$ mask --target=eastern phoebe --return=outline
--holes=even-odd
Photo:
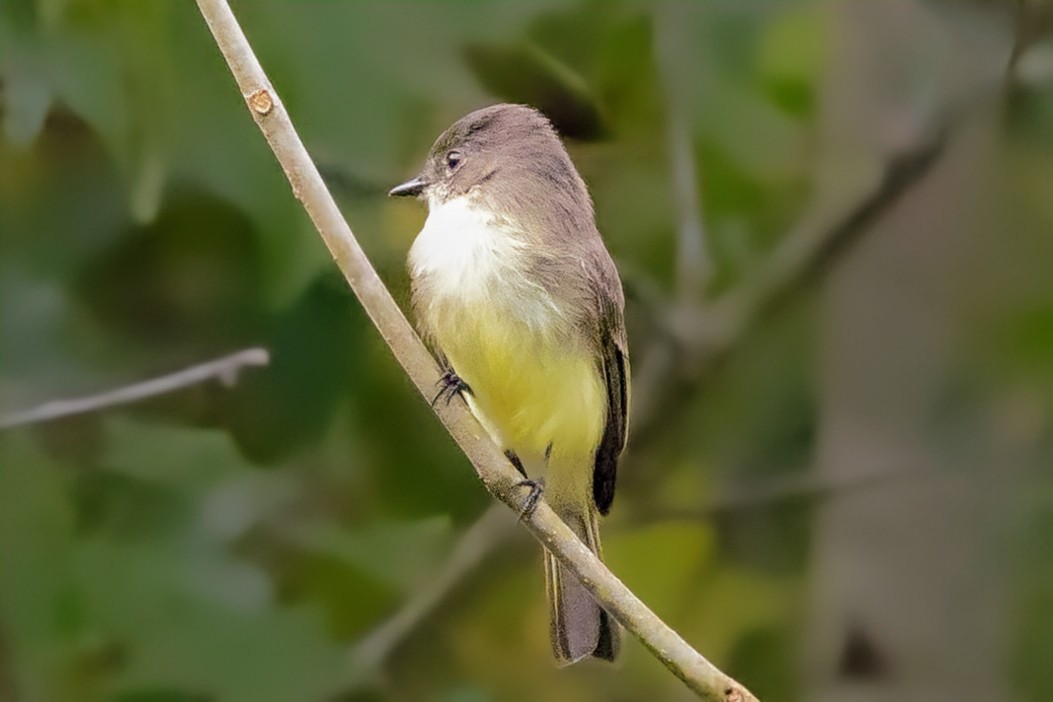
[[[549,121],[532,107],[502,104],[475,111],[456,122],[437,139],[419,176],[390,190],[390,195],[423,197],[429,204],[429,215],[409,253],[413,305],[420,332],[439,354],[447,390],[461,391],[473,413],[525,478],[544,476],[544,496],[553,509],[596,555],[601,555],[597,516],[608,512],[613,499],[618,458],[625,444],[629,395],[629,365],[623,316],[624,298],[617,270],[598,232],[588,191]],[[545,552],[545,574],[550,605],[552,643],[558,663],[565,666],[589,655],[613,661],[619,649],[619,627],[577,580]]]

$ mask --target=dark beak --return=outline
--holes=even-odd
[[[427,183],[418,176],[391,189],[388,194],[390,196],[410,196],[415,197],[421,195]]]

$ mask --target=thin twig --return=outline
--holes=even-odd
[[[682,305],[693,307],[699,303],[712,276],[714,267],[705,232],[702,210],[697,167],[682,87],[675,70],[681,58],[676,52],[683,50],[682,36],[685,26],[680,16],[686,9],[681,2],[664,2],[659,6],[654,23],[654,39],[657,67],[664,97],[668,146],[674,188],[677,219],[676,279],[678,300]]]
[[[849,246],[931,171],[942,155],[954,122],[943,125],[914,147],[889,159],[882,177],[870,191],[832,220],[805,219],[790,231],[752,274],[719,298],[703,305],[692,317],[678,316],[666,321],[666,340],[660,349],[661,355],[648,374],[635,397],[631,451],[637,452],[653,442],[664,427],[669,426],[668,417],[680,410],[687,399],[693,396],[699,384],[755,326],[763,315],[789,299],[793,291],[826,269],[836,254]]]
[[[800,499],[822,499],[918,476],[927,470],[914,465],[903,465],[869,470],[841,477],[823,474],[813,471],[776,476],[751,484],[728,488],[721,494],[700,506],[675,509],[642,510],[630,517],[629,522],[636,524],[643,523],[677,521],[699,522],[727,515],[734,515],[788,501]]]
[[[1011,91],[1020,79],[1018,72],[1021,60],[1031,47],[1045,38],[1053,29],[1053,8],[1047,2],[1030,2],[1026,0],[1017,0],[1013,6],[1014,39],[1005,70],[1006,91]]]
[[[739,333],[753,325],[761,312],[784,298],[784,294],[808,280],[842,249],[889,211],[895,203],[930,171],[943,153],[947,142],[949,125],[941,125],[933,134],[905,152],[892,156],[886,164],[882,176],[869,195],[859,201],[831,224],[815,229],[807,226],[789,233],[764,261],[760,268],[741,285],[734,288],[700,313],[712,319],[735,319],[734,327]]]
[[[0,430],[92,412],[116,406],[133,403],[152,397],[168,393],[217,378],[225,385],[233,385],[239,372],[248,366],[265,366],[270,362],[267,349],[256,347],[244,350],[169,374],[86,397],[51,401],[31,409],[0,415]]]
[[[198,5],[237,82],[253,116],[290,181],[295,196],[300,199],[355,294],[422,396],[430,399],[439,376],[438,366],[420,341],[365,256],[328,191],[295,130],[279,98],[267,78],[225,0],[198,0]],[[566,567],[576,574],[597,601],[691,689],[706,700],[736,702],[756,699],[753,695],[697,652],[617,579],[542,500],[521,523]],[[439,404],[437,415],[469,459],[490,493],[513,509],[521,512],[527,493],[519,486],[520,476],[461,403]]]
[[[379,668],[399,644],[448,597],[455,587],[487,557],[501,543],[510,537],[516,528],[515,521],[501,504],[494,504],[470,528],[461,535],[452,553],[437,573],[419,590],[415,593],[390,617],[357,642],[351,654],[352,660],[359,670],[367,671]]]

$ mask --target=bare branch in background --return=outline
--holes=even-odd
[[[639,451],[650,443],[668,423],[668,418],[681,410],[685,402],[696,393],[700,383],[742,340],[764,313],[787,301],[789,294],[826,269],[836,254],[852,243],[930,172],[943,153],[949,134],[950,125],[942,125],[933,135],[910,149],[889,159],[881,178],[872,189],[831,221],[816,221],[807,217],[787,234],[752,274],[713,302],[704,304],[694,316],[674,315],[666,323],[667,337],[658,362],[647,368],[648,376],[640,379],[639,390],[634,396],[635,410],[630,450]]]
[[[369,262],[333,200],[230,9],[224,0],[198,0],[198,5],[256,121],[290,181],[294,193],[306,209],[352,289],[396,357],[423,396],[430,399],[439,378],[438,368]],[[635,635],[664,665],[704,700],[742,702],[757,698],[707,660],[659,618],[599,561],[543,501],[520,521],[562,565],[570,569],[608,613]],[[528,493],[520,488],[520,476],[461,403],[440,404],[436,414],[472,463],[490,493],[514,510],[521,511]]]
[[[87,397],[52,401],[31,409],[0,415],[0,430],[36,423],[51,421],[69,416],[93,412],[112,407],[134,403],[152,397],[173,392],[190,386],[217,379],[226,386],[233,386],[241,370],[247,367],[266,366],[269,362],[269,353],[265,348],[254,347],[184,369],[173,373]]]
[[[734,514],[764,507],[795,499],[824,499],[849,493],[853,491],[909,478],[916,479],[920,471],[917,465],[899,465],[861,472],[845,477],[837,478],[810,470],[805,472],[772,477],[752,484],[733,487],[700,506],[677,509],[664,509],[644,510],[633,516],[631,522],[636,523],[666,522],[679,520],[697,522],[723,515]]]
[[[1013,5],[1014,41],[1006,67],[1006,79],[1007,89],[1011,90],[1020,79],[1018,72],[1022,58],[1034,44],[1043,40],[1053,29],[1053,6],[1044,2],[1030,2],[1026,0],[1018,0]]]
[[[501,505],[494,504],[459,538],[452,553],[437,573],[402,605],[397,612],[356,643],[351,655],[354,666],[363,671],[373,670],[383,664],[398,645],[426,618],[436,610],[443,600],[500,544],[507,540],[517,528],[515,522]]]
[[[680,20],[680,15],[690,9],[680,2],[664,2],[657,8],[653,32],[659,81],[663,91],[666,116],[666,128],[677,215],[676,279],[678,302],[689,310],[698,306],[714,272],[714,267],[705,232],[697,168],[689,119],[675,68],[683,59],[678,52],[686,48],[683,35],[687,25]]]
[[[795,229],[786,235],[757,270],[740,285],[715,301],[702,315],[722,322],[738,333],[752,326],[761,312],[784,299],[784,295],[811,278],[844,247],[851,243],[897,203],[902,195],[929,173],[943,152],[947,137],[947,126],[941,126],[932,135],[904,153],[892,155],[887,162],[881,178],[872,191],[825,228],[814,229],[806,225]]]
[[[923,130],[915,143],[888,155],[880,175],[870,190],[832,216],[818,217],[808,214],[778,241],[775,247],[748,276],[716,299],[701,306],[694,314],[675,308],[665,319],[666,339],[647,376],[634,385],[634,421],[630,448],[635,451],[653,441],[663,427],[671,426],[667,419],[681,410],[685,401],[696,393],[699,385],[742,340],[763,316],[792,299],[792,294],[830,269],[832,263],[932,172],[943,157],[953,136],[977,111],[1003,95],[1000,82],[949,100],[927,130]]]

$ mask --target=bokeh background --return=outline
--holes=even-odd
[[[407,300],[404,256],[426,213],[420,203],[387,200],[384,191],[417,171],[434,137],[459,115],[494,101],[530,102],[550,114],[592,191],[600,227],[625,279],[635,388],[630,445],[604,538],[609,566],[688,640],[767,701],[1053,700],[1053,44],[1049,11],[1041,3],[939,2],[380,2],[241,0],[233,8],[364,247],[400,302]],[[616,667],[586,664],[557,672],[550,661],[539,549],[492,500],[389,354],[341,279],[254,125],[193,2],[125,0],[6,0],[0,7],[0,384],[4,417],[52,399],[98,393],[257,345],[271,352],[269,367],[243,369],[233,385],[205,382],[148,401],[0,431],[0,700],[152,702],[686,700],[690,694],[633,640]]]

